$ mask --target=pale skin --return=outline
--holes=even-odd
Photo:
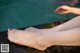
[[[15,30],[17,29],[8,30],[8,38],[10,41],[15,43],[18,44],[31,47],[35,48],[39,50],[44,50],[48,47],[52,46],[53,45],[58,45],[73,46],[80,46],[80,16],[78,16],[70,20],[69,21],[57,26],[50,29],[40,29],[32,28],[28,28],[24,30]],[[56,13],[63,14],[67,14],[71,13],[75,14],[80,15],[80,9],[78,8],[71,7],[67,6],[62,6],[58,7],[55,11]]]

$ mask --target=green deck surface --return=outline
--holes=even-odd
[[[20,28],[33,26],[41,24],[49,23],[57,21],[65,20],[70,19],[74,17],[76,16],[71,14],[64,15],[60,15],[54,12],[56,8],[64,4],[55,4],[53,3],[57,0],[0,0],[0,31],[5,31],[9,28]]]

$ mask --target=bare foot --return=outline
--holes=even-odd
[[[18,44],[31,47],[41,50],[45,50],[47,48],[47,45],[45,43],[41,44],[41,40],[39,43],[40,38],[39,40],[37,39],[41,36],[42,36],[40,32],[31,31],[25,30],[27,31],[23,30],[19,30],[13,29],[12,30],[8,30],[8,38],[10,41],[15,43]],[[44,46],[45,44],[46,46]],[[37,43],[37,41],[38,41],[38,42]],[[42,42],[43,42],[43,41],[42,40]]]

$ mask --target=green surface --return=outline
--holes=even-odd
[[[60,15],[54,12],[56,8],[62,5],[63,4],[55,4],[53,3],[57,0],[0,0],[0,31],[4,31],[8,29],[9,28],[19,28],[28,27],[36,25],[48,23],[57,21],[66,20],[74,17],[75,15],[68,14],[66,15]]]

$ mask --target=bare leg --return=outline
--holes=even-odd
[[[27,29],[24,30],[27,30],[36,31],[40,31],[45,32],[43,31],[47,32],[51,32],[60,31],[64,31],[70,29],[75,28],[80,26],[80,16],[78,16],[74,18],[69,21],[66,22],[62,24],[57,26],[50,29],[38,29],[31,27]]]
[[[55,32],[55,33],[53,33],[51,32],[51,33],[43,33],[45,35],[39,37],[37,42],[41,45],[42,44],[42,45],[47,45],[47,47],[52,46],[52,45],[65,45],[65,46],[80,46],[80,27],[77,28],[71,29],[70,30],[62,31],[61,32]],[[41,44],[40,43],[41,43]]]
[[[69,21],[62,24],[53,28],[54,30],[63,31],[75,28],[80,27],[80,16],[78,16],[74,18]]]

